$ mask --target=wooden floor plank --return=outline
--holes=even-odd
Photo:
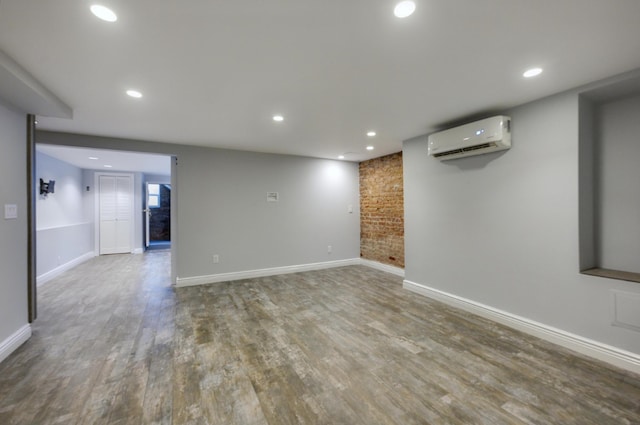
[[[295,424],[578,424],[583,425],[640,424],[640,377],[402,289],[401,278],[365,267],[356,266],[175,289],[170,284],[168,251],[145,254],[100,256],[79,266],[39,288],[40,317],[33,325],[33,337],[0,365],[0,424],[215,424],[270,425]]]

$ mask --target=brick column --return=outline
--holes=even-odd
[[[361,257],[369,260],[404,268],[404,212],[403,179],[402,152],[359,163],[360,195],[361,227]]]

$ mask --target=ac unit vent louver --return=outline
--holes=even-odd
[[[428,154],[440,160],[446,160],[482,154],[511,148],[511,127],[510,118],[506,116],[496,116],[461,126],[435,133],[428,137]]]
[[[481,150],[494,147],[498,145],[495,143],[486,143],[482,144],[453,150],[434,154],[433,156],[437,158],[445,156],[454,155],[467,152],[471,152],[475,150]]]

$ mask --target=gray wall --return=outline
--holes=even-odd
[[[195,276],[311,263],[359,257],[358,171],[357,164],[353,163],[288,156],[217,150],[201,150],[198,154],[182,155],[178,157],[179,234],[180,247],[178,277]],[[279,192],[280,202],[266,202],[266,192]],[[212,253],[220,255],[220,264],[214,265],[211,260]],[[353,205],[354,213],[348,214],[348,205]],[[327,254],[327,245],[332,245],[333,253]],[[189,252],[181,250],[186,244]]]
[[[173,177],[172,201],[176,202],[176,211],[172,213],[178,235],[172,238],[178,277],[183,278],[348,259],[359,258],[359,219],[358,164],[339,161],[155,143],[48,132],[38,132],[38,142],[76,146],[92,146],[102,148],[166,154],[178,157]],[[266,192],[279,192],[280,202],[267,203]],[[213,253],[220,256],[220,263],[214,264],[212,260]],[[332,245],[332,254],[327,253],[327,245]],[[347,213],[349,204],[353,206],[353,213]]]
[[[599,106],[596,111],[596,145],[598,200],[597,219],[598,239],[597,244],[599,257],[597,261],[601,268],[640,273],[640,96],[636,95],[619,100],[605,103]]]
[[[513,148],[507,151],[441,163],[427,156],[427,137],[420,137],[404,142],[406,280],[433,288],[588,338],[640,354],[640,335],[637,331],[612,326],[612,290],[620,290],[619,295],[640,293],[639,284],[580,275],[578,216],[579,97],[577,91],[557,95],[507,111],[513,122]]]
[[[0,103],[0,206],[2,213],[0,220],[0,269],[2,273],[0,277],[0,344],[28,323],[27,294],[27,224],[26,149],[26,116],[8,109]],[[18,219],[4,220],[4,204],[16,204],[18,209]]]
[[[36,158],[36,179],[56,180],[55,193],[46,196],[39,195],[39,185],[35,188],[36,210],[36,245],[37,249],[36,260],[36,275],[40,277],[93,251],[93,219],[86,216],[84,199],[85,195],[83,176],[83,171],[79,168],[37,151]]]

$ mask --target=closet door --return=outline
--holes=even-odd
[[[133,200],[133,188],[130,176],[106,175],[99,175],[99,214],[100,218],[99,222],[100,254],[128,253],[132,252],[131,241],[132,224],[131,219],[131,215]]]

